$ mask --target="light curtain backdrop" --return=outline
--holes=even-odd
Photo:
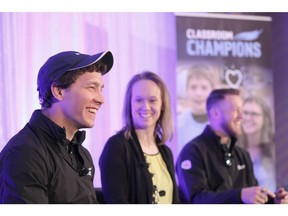
[[[36,87],[38,70],[50,56],[62,51],[73,50],[89,54],[93,54],[105,50],[109,50],[113,53],[115,62],[113,68],[104,78],[105,83],[104,94],[105,102],[97,114],[95,126],[93,129],[85,129],[87,133],[86,139],[83,145],[91,152],[96,170],[94,184],[95,188],[101,186],[98,162],[99,156],[107,139],[122,127],[122,107],[126,85],[131,77],[133,75],[144,70],[150,70],[160,75],[166,83],[171,95],[174,120],[176,112],[175,108],[176,98],[175,88],[176,48],[175,14],[171,13],[69,13],[0,13],[0,74],[1,78],[0,85],[0,151],[12,136],[22,129],[29,120],[34,109],[40,109]],[[175,133],[174,139],[167,145],[175,152],[177,138]]]

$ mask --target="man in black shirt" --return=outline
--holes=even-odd
[[[104,102],[102,94],[103,82],[102,76],[112,68],[113,62],[113,54],[109,51],[103,52],[93,55],[88,55],[73,51],[65,51],[57,54],[49,58],[39,71],[37,82],[41,106],[41,110],[35,110],[30,120],[21,131],[11,138],[0,154],[0,203],[97,203],[93,182],[95,172],[92,158],[87,149],[82,146],[85,136],[85,131],[80,131],[81,128],[90,128],[94,126],[94,121],[98,110]]]
[[[209,121],[209,125],[207,125],[202,134],[190,141],[182,150],[177,160],[176,169],[178,180],[181,199],[185,203],[209,203],[214,204],[235,203],[256,203],[263,204],[268,202],[283,203],[288,203],[288,194],[284,188],[279,188],[276,194],[265,187],[260,187],[254,175],[252,161],[247,151],[235,145],[237,135],[241,134],[242,106],[242,101],[239,90],[235,89],[218,89],[211,92],[207,100],[207,110]]]

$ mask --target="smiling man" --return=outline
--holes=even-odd
[[[243,115],[242,109],[243,103],[238,89],[216,89],[211,92],[207,100],[207,109],[209,124],[204,130],[203,133],[185,145],[177,160],[176,170],[178,177],[179,187],[181,198],[184,203],[211,204],[230,204],[253,203],[257,204],[272,203],[288,203],[288,198],[287,193],[283,188],[279,188],[276,194],[264,186],[260,187],[254,175],[252,162],[249,153],[245,150],[235,145],[237,138],[241,133],[241,123]]]
[[[106,74],[113,67],[113,54],[109,51],[103,52],[93,55],[88,55],[73,51],[65,51],[57,54],[49,58],[39,71],[37,82],[41,107],[41,110],[35,110],[30,120],[23,129],[12,138],[3,149],[0,156],[0,203],[97,203],[97,199],[94,191],[93,180],[95,171],[91,155],[82,145],[85,138],[85,131],[80,131],[81,128],[93,128],[96,114],[104,101],[102,94],[102,90],[104,85],[102,75]]]

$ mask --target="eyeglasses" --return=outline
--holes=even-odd
[[[258,117],[263,115],[260,113],[255,112],[243,111],[243,113],[245,116]]]
[[[224,157],[225,164],[227,167],[231,167],[232,165],[232,154],[228,152],[225,152]]]

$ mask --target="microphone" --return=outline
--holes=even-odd
[[[80,177],[85,176],[89,173],[89,169],[88,169],[84,167],[78,171],[79,176],[82,176]]]

